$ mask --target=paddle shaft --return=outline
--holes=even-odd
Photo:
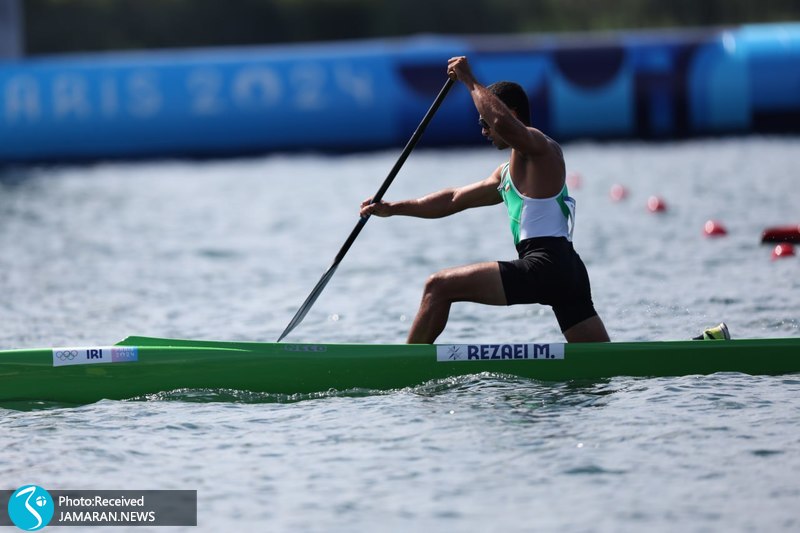
[[[371,215],[365,215],[360,217],[356,225],[337,254],[332,264],[319,281],[278,339],[278,343],[301,322],[328,282],[358,236]],[[372,203],[377,203],[381,201],[384,195],[421,137],[455,81],[448,78],[438,95],[409,140],[400,156],[377,192],[372,198]]]

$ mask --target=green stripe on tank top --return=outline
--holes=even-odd
[[[562,190],[557,199],[557,202],[561,210],[565,217],[565,218],[569,219],[571,212],[565,201],[569,194],[567,185],[565,184]]]
[[[521,214],[524,203],[523,199],[516,193],[512,185],[507,169],[503,173],[504,177],[500,191],[501,196],[506,205],[509,218],[510,226],[515,245],[519,243],[520,239],[520,234]]]

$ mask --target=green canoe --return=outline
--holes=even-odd
[[[58,348],[0,351],[0,403],[31,400],[77,404],[89,403],[104,399],[122,399],[178,389],[230,389],[281,394],[299,394],[350,389],[387,390],[402,388],[448,377],[488,372],[546,381],[591,380],[621,376],[656,377],[735,372],[757,375],[774,375],[800,372],[800,338],[751,339],[723,341],[680,341],[566,344],[376,345],[364,344],[304,344],[204,341],[130,337],[115,345],[106,347]]]

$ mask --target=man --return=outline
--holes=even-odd
[[[361,204],[361,213],[384,217],[400,215],[428,218],[444,217],[471,208],[506,202],[519,259],[514,261],[486,262],[448,269],[435,273],[427,280],[420,307],[407,339],[407,343],[432,343],[444,329],[452,302],[466,301],[494,305],[510,305],[522,303],[538,303],[551,305],[567,342],[600,342],[609,340],[605,327],[593,306],[588,275],[584,265],[572,246],[570,222],[574,222],[574,200],[568,196],[565,184],[565,165],[560,145],[531,125],[528,99],[523,89],[515,83],[501,81],[486,88],[475,79],[466,57],[454,57],[448,61],[447,75],[460,81],[467,87],[479,114],[482,133],[500,150],[511,148],[510,161],[499,167],[485,180],[459,188],[443,190],[414,200],[372,203],[370,198]]]

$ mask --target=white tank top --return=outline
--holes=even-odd
[[[498,189],[507,207],[512,234],[514,238],[515,245],[524,240],[535,237],[564,237],[571,241],[574,228],[575,214],[575,200],[568,195],[566,183],[560,193],[553,197],[540,199],[526,197],[517,190],[510,175],[510,164],[506,163],[502,169],[501,182]]]

